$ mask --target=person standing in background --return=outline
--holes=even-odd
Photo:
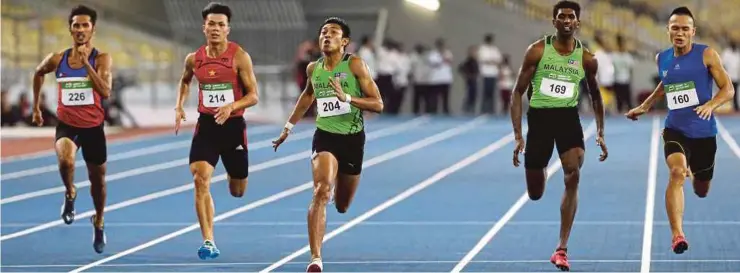
[[[723,50],[721,58],[725,68],[730,77],[733,86],[736,91],[740,80],[740,51],[738,50],[736,42],[733,40],[729,40],[729,47]],[[740,112],[740,108],[738,104],[738,99],[736,95],[732,100],[735,112]]]
[[[391,51],[393,42],[389,39],[385,39],[380,47],[375,50],[377,79],[375,80],[381,95],[382,101],[389,106],[394,104],[393,97],[394,89],[393,80],[393,76],[396,70],[394,57]]]
[[[414,51],[409,57],[411,68],[411,78],[413,86],[412,111],[415,114],[420,114],[421,110],[421,104],[424,103],[424,109],[430,109],[430,105],[426,103],[429,86],[428,80],[430,68],[427,62],[427,49],[421,43],[414,46]],[[424,112],[429,113],[429,110],[424,110]]]
[[[449,115],[449,93],[451,85],[453,81],[453,77],[452,66],[453,56],[450,50],[446,48],[444,39],[438,38],[435,42],[435,49],[430,51],[427,57],[431,68],[429,82],[430,80],[430,92],[427,103],[431,106],[432,111],[436,113],[438,97],[442,99],[442,110],[444,114]]]
[[[399,42],[395,42],[391,51],[392,57],[395,62],[395,72],[393,76],[393,86],[394,84],[393,95],[391,98],[391,104],[389,104],[389,114],[399,114],[405,97],[405,93],[408,87],[411,67],[411,61],[408,54],[404,49],[404,45]]]
[[[509,108],[511,99],[511,93],[514,87],[514,80],[513,70],[510,64],[510,56],[507,54],[503,54],[503,61],[499,68],[499,83],[498,87],[501,92],[502,104],[503,109],[503,113],[509,112]]]
[[[357,51],[357,55],[367,64],[370,75],[373,79],[377,81],[377,72],[375,47],[373,44],[373,40],[368,36],[366,35],[361,38],[361,44]],[[305,73],[305,69],[301,72]]]
[[[597,77],[600,87],[604,105],[607,113],[614,111],[614,79],[615,73],[613,61],[610,55],[610,50],[604,42],[602,34],[596,34],[594,40],[596,45],[592,51],[599,64]]]
[[[631,101],[631,86],[634,63],[631,53],[628,52],[624,39],[621,35],[617,35],[616,39],[618,50],[614,52],[611,55],[614,67],[614,92],[616,96],[617,110],[619,113],[623,113],[633,108]]]
[[[462,62],[458,68],[460,74],[464,78],[467,92],[463,106],[462,112],[468,114],[474,114],[477,96],[477,86],[480,73],[480,66],[477,60],[478,50],[477,46],[470,46],[468,52],[468,57]]]
[[[485,35],[483,44],[479,46],[478,57],[478,61],[480,65],[480,74],[483,79],[483,88],[481,106],[481,112],[493,114],[496,113],[496,106],[495,95],[498,84],[499,76],[499,67],[502,61],[502,56],[500,51],[497,46],[494,45],[494,35],[489,33],[490,34]]]

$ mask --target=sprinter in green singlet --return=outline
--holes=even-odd
[[[597,129],[597,144],[603,150],[599,160],[604,161],[608,155],[604,140],[604,110],[596,77],[598,64],[593,54],[584,48],[581,42],[572,36],[579,26],[580,5],[571,1],[560,1],[552,8],[553,24],[556,29],[556,35],[549,35],[529,46],[525,54],[512,97],[511,115],[516,142],[513,159],[514,166],[520,166],[518,154],[525,150],[525,169],[528,194],[531,200],[539,200],[545,191],[546,169],[555,145],[562,163],[565,180],[565,190],[561,206],[561,222],[559,243],[550,261],[558,268],[565,271],[570,269],[567,257],[567,244],[577,208],[577,193],[581,168],[585,152],[584,137],[577,108],[580,84],[584,78],[590,94],[596,117]],[[529,87],[530,107],[527,114],[528,131],[526,149],[522,133],[521,123],[522,113],[522,96]]]
[[[365,139],[363,111],[382,112],[383,104],[376,84],[370,75],[365,62],[359,57],[344,52],[350,41],[350,28],[341,18],[331,17],[324,22],[319,31],[319,41],[323,56],[316,61],[309,64],[307,68],[308,82],[279,138],[273,142],[275,150],[288,137],[294,124],[300,120],[315,100],[317,106],[316,131],[314,135],[312,147],[313,153],[311,157],[314,185],[313,198],[308,214],[309,243],[311,252],[311,259],[306,272],[321,272],[323,268],[321,257],[321,248],[326,226],[326,205],[333,194],[335,206],[339,213],[346,213],[359,183],[363,160]]]

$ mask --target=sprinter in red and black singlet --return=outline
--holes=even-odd
[[[183,106],[188,93],[193,76],[198,80],[199,116],[192,141],[189,159],[191,172],[194,178],[196,197],[196,210],[204,242],[198,250],[198,257],[204,260],[216,258],[220,253],[214,241],[213,230],[213,203],[209,188],[211,177],[220,157],[228,175],[230,193],[235,197],[242,197],[246,189],[248,173],[248,155],[246,123],[243,117],[245,109],[257,104],[258,98],[255,78],[250,57],[240,46],[227,40],[231,11],[229,7],[218,3],[209,3],[202,12],[204,23],[203,31],[206,37],[207,44],[187,56],[185,61],[186,67],[181,78],[176,109],[176,133],[179,129],[180,123],[185,117]]]
[[[98,253],[102,253],[106,243],[106,237],[104,231],[104,210],[107,196],[105,182],[107,151],[106,137],[103,128],[105,114],[101,101],[110,95],[112,82],[111,67],[112,61],[110,55],[94,48],[91,43],[97,17],[96,11],[83,5],[73,8],[69,16],[69,30],[75,46],[63,51],[49,54],[37,68],[33,78],[34,103],[33,122],[39,126],[43,124],[39,103],[41,88],[46,74],[54,72],[57,80],[57,113],[59,122],[56,128],[55,147],[59,163],[59,171],[66,189],[61,217],[66,224],[70,224],[74,221],[75,213],[74,207],[77,194],[74,184],[75,160],[77,150],[81,148],[83,157],[87,166],[92,198],[96,212],[91,218],[93,226],[93,248]]]

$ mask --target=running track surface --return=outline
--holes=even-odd
[[[157,150],[153,148],[174,143],[188,143],[192,134],[164,135],[109,146],[109,157],[132,151],[153,151],[109,162],[108,175],[127,172],[108,182],[108,206],[120,205],[106,214],[107,247],[102,255],[92,251],[90,218],[84,214],[93,208],[87,187],[79,187],[76,222],[68,226],[58,220],[63,193],[39,191],[60,187],[58,172],[52,171],[2,180],[2,271],[262,271],[304,271],[309,260],[305,218],[311,197],[309,152],[314,124],[299,124],[290,140],[275,153],[268,144],[282,129],[274,124],[250,127],[250,182],[244,198],[232,198],[223,180],[210,186],[216,208],[215,236],[222,255],[215,260],[200,261],[196,254],[201,241],[194,209],[190,175],[186,162],[189,145]],[[509,118],[478,117],[474,118],[402,117],[369,120],[363,179],[349,212],[340,215],[333,207],[327,207],[327,237],[323,251],[325,271],[508,271],[557,271],[548,260],[557,243],[563,175],[555,156],[551,162],[551,176],[543,199],[535,202],[526,199],[523,167],[512,167],[513,140]],[[714,178],[709,196],[703,200],[695,196],[690,183],[686,184],[685,232],[691,246],[682,256],[670,252],[670,234],[664,207],[664,192],[668,177],[659,136],[664,117],[648,116],[635,122],[616,116],[606,120],[606,140],[610,153],[607,162],[598,162],[599,149],[593,139],[593,117],[581,118],[587,137],[586,159],[581,175],[579,207],[569,246],[572,271],[646,272],[677,271],[740,271],[740,229],[738,168],[740,164],[740,117],[722,117]],[[51,156],[2,163],[2,175],[56,164]],[[87,180],[84,167],[77,167],[75,182]],[[225,173],[219,164],[215,176]]]

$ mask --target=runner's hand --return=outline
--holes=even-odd
[[[602,152],[600,155],[599,160],[603,162],[604,161],[606,160],[608,156],[608,152],[607,147],[604,140],[604,135],[603,131],[599,131],[596,140],[597,145],[601,148]]]
[[[44,122],[40,109],[35,109],[33,110],[32,119],[32,123],[38,126],[42,126]]]
[[[524,139],[520,137],[517,137],[515,141],[516,141],[516,146],[514,150],[513,161],[514,166],[517,167],[520,165],[519,154],[523,152],[525,146]]]
[[[714,107],[709,103],[705,103],[705,104],[695,108],[694,110],[701,118],[708,121],[713,113]]]
[[[88,62],[89,57],[91,53],[91,49],[84,45],[77,47],[77,50],[79,54],[80,61],[81,61],[84,63]]]
[[[632,109],[628,111],[625,115],[628,118],[632,120],[637,120],[639,116],[645,114],[646,112],[646,111],[643,107],[639,106],[637,107]]]
[[[219,108],[218,109],[216,115],[215,114],[216,123],[220,125],[223,125],[230,116],[232,111],[234,110],[232,104],[228,104]]]
[[[175,110],[176,114],[175,129],[175,134],[177,135],[179,131],[181,123],[181,121],[185,121],[186,120],[186,116],[184,111],[182,108],[178,107]]]
[[[344,102],[346,101],[346,95],[343,91],[340,82],[335,78],[329,78],[330,84],[331,85],[333,89],[335,94],[339,101]]]
[[[281,145],[287,138],[289,134],[289,130],[286,128],[284,128],[280,135],[278,139],[277,139],[272,142],[273,144],[274,151],[276,151],[279,145]]]

